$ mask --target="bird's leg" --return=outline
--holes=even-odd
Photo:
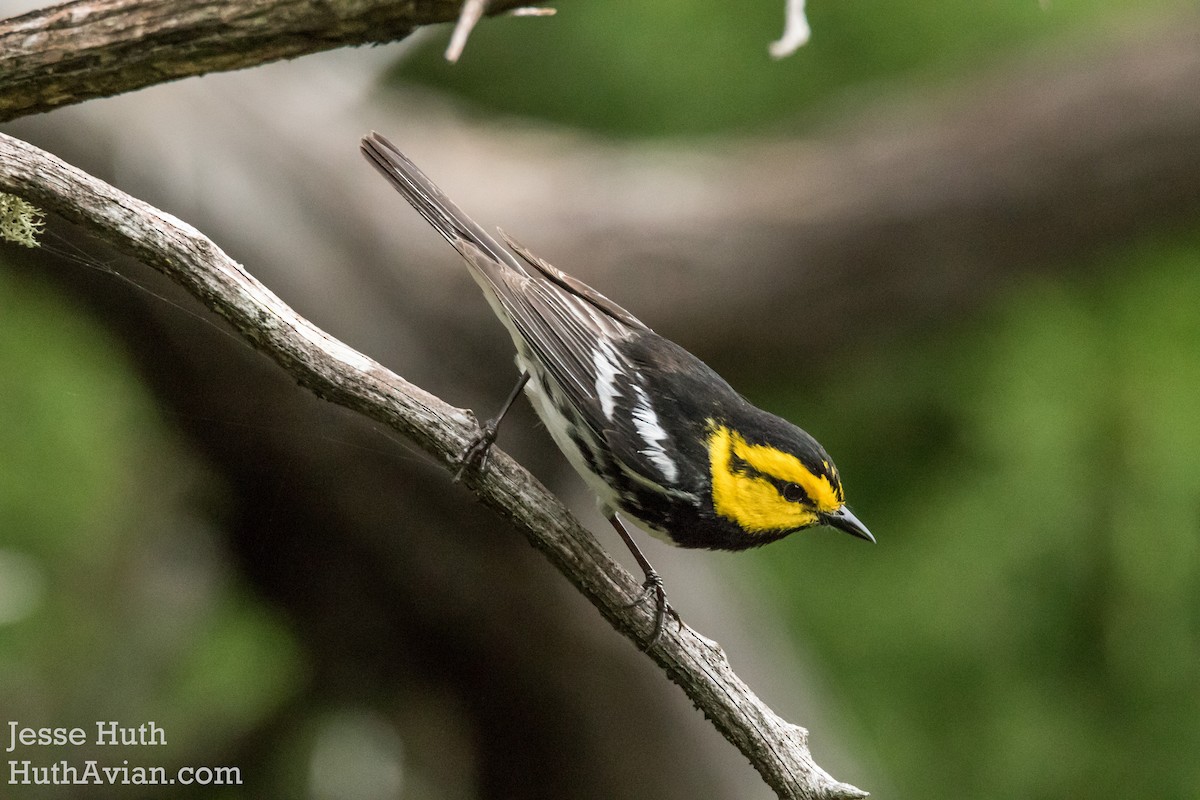
[[[607,517],[642,569],[645,577],[641,593],[626,608],[634,607],[640,604],[648,597],[653,595],[655,599],[655,623],[651,635],[643,647],[643,651],[648,651],[657,644],[662,634],[667,613],[679,620],[678,614],[669,606],[666,596],[664,584],[661,578],[643,554],[619,518],[614,514]]]
[[[530,378],[529,372],[524,370],[497,415],[483,424],[480,433],[473,439],[460,456],[460,466],[454,477],[455,482],[460,480],[467,469],[475,464],[481,473],[485,468],[490,450],[496,439],[499,425],[518,397]]]

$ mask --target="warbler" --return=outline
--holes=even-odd
[[[478,436],[462,455],[463,468],[473,464],[482,470],[504,415],[523,389],[555,442],[598,498],[602,513],[615,528],[644,572],[643,590],[633,604],[655,597],[655,623],[645,648],[659,641],[668,607],[663,581],[643,554],[621,520],[627,518],[652,535],[680,547],[737,550],[760,546],[811,526],[825,524],[874,543],[868,528],[846,507],[841,479],[832,459],[814,438],[788,421],[755,407],[703,362],[678,345],[658,335],[621,306],[538,257],[500,230],[503,246],[464,213],[385,137],[373,132],[360,141],[363,155],[464,258],[471,274],[514,341],[520,378],[497,416],[483,425]]]

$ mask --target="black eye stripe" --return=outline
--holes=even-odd
[[[769,481],[775,488],[782,498],[788,502],[799,503],[810,506],[815,505],[806,490],[798,484],[779,479],[758,470],[734,452],[730,451],[730,471],[736,473]]]

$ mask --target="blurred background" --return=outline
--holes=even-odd
[[[747,554],[702,553],[644,544],[683,619],[726,647],[735,668],[783,717],[808,727],[817,763],[880,798],[1194,797],[1200,778],[1200,85],[1200,15],[1184,0],[809,3],[813,41],[782,62],[766,55],[781,30],[783,3],[573,1],[552,18],[483,20],[456,66],[442,60],[449,28],[426,29],[405,41],[173,83],[1,126],[201,229],[304,316],[449,402],[491,415],[514,380],[510,345],[452,251],[358,158],[357,138],[373,128],[389,136],[484,226],[501,225],[542,256],[604,292],[711,364],[754,401],[803,425],[837,458],[851,505],[880,540],[874,548],[822,529]],[[240,768],[242,787],[5,787],[7,797],[442,798],[768,798],[772,793],[651,663],[620,637],[520,538],[390,432],[310,396],[183,292],[54,217],[40,251],[0,248],[0,717],[34,727],[154,722],[167,732],[165,748],[27,748],[4,759]],[[566,499],[616,557],[630,561],[527,408],[519,406],[499,441]]]

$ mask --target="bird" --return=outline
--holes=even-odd
[[[874,544],[874,536],[846,505],[841,476],[825,449],[801,427],[753,405],[699,358],[654,331],[628,311],[593,288],[554,267],[498,228],[503,244],[460,210],[416,165],[386,138],[374,131],[361,139],[361,153],[439,234],[456,249],[514,343],[519,377],[498,414],[484,423],[460,458],[459,478],[467,468],[483,470],[505,414],[523,391],[553,440],[598,499],[600,511],[617,532],[644,573],[642,589],[629,608],[654,598],[654,625],[643,648],[649,650],[660,640],[667,612],[679,619],[667,600],[664,582],[638,546],[623,520],[666,542],[682,547],[737,551],[757,547],[810,527],[824,524]]]

